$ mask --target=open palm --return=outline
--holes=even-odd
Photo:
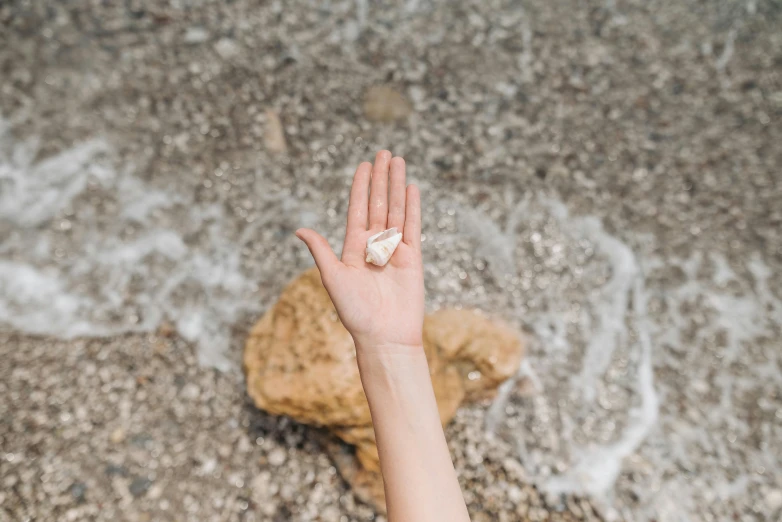
[[[389,151],[379,151],[373,165],[367,162],[360,164],[356,171],[351,190],[342,260],[337,258],[324,238],[311,229],[300,229],[295,234],[305,242],[317,264],[323,283],[331,298],[344,325],[352,335],[357,345],[370,348],[374,347],[419,346],[422,341],[422,327],[424,311],[424,294],[421,252],[421,213],[419,192],[415,185],[406,186],[405,161],[400,157],[393,157]],[[367,238],[393,226],[403,233],[403,238],[387,265],[380,267],[365,262],[365,250]]]

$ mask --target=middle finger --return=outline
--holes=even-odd
[[[384,150],[377,153],[372,173],[369,203],[369,226],[370,230],[378,231],[386,228],[388,211],[388,178],[391,155],[390,151]]]

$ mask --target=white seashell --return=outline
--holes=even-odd
[[[402,234],[394,227],[374,235],[367,240],[366,257],[366,262],[374,264],[378,266],[383,266],[387,264],[402,239]]]

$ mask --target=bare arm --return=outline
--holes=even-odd
[[[380,349],[362,349],[359,358],[359,368],[371,411],[385,484],[389,521],[468,521],[469,519],[443,433],[432,387],[427,362],[421,346],[384,347]]]
[[[356,345],[359,370],[372,415],[384,481],[389,522],[468,522],[469,518],[443,434],[422,341],[424,306],[423,273],[421,255],[421,218],[420,197],[416,186],[406,186],[404,161],[387,151],[377,153],[374,165],[363,163],[357,168],[352,187],[342,259],[337,259],[325,239],[312,230],[302,229],[296,233],[308,246],[320,271],[322,280],[345,326],[352,335]],[[378,267],[365,263],[364,250],[368,237],[392,226],[403,232],[403,239],[386,266]]]

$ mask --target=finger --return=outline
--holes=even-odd
[[[304,242],[310,251],[321,274],[321,277],[325,284],[333,270],[338,266],[339,262],[328,243],[326,239],[313,230],[303,228],[296,231],[296,236]]]
[[[421,208],[419,188],[415,185],[409,185],[406,190],[406,203],[405,220],[403,238],[404,243],[417,250],[420,250],[421,242]]]
[[[391,161],[390,165],[389,184],[389,207],[387,224],[387,228],[391,228],[396,227],[399,231],[403,230],[405,219],[406,183],[405,163],[403,158],[399,157],[394,157]]]
[[[371,182],[371,187],[369,199],[369,226],[370,230],[382,230],[386,228],[388,209],[388,174],[391,155],[389,151],[384,150],[377,153],[372,173]]]
[[[350,195],[345,238],[342,255],[343,263],[356,257],[363,261],[364,233],[367,229],[369,189],[372,165],[368,162],[363,162],[358,167],[354,176]]]

